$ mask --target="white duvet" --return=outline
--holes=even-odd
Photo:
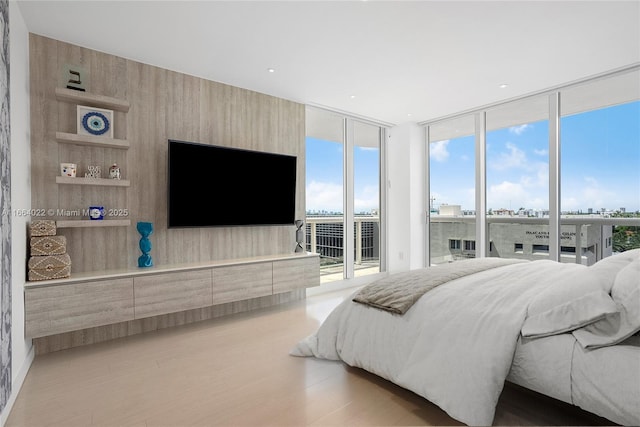
[[[402,316],[353,302],[348,298],[335,309],[316,332],[299,342],[290,352],[295,356],[306,356],[343,361],[349,365],[367,370],[414,392],[436,404],[454,418],[469,425],[491,425],[494,418],[495,408],[510,369],[520,331],[526,317],[528,304],[538,293],[552,285],[574,280],[577,272],[584,272],[585,266],[542,260],[496,268],[454,280],[430,291]]]

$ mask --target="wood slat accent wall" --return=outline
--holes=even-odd
[[[140,252],[138,246],[139,236],[135,228],[136,221],[154,222],[151,254],[156,265],[291,253],[295,247],[295,226],[180,229],[167,230],[167,139],[173,139],[271,152],[297,156],[296,218],[305,218],[305,128],[304,105],[270,96],[125,59],[37,35],[30,34],[32,207],[36,209],[82,209],[92,205],[128,209],[131,226],[124,227],[60,229],[59,234],[66,236],[68,249],[72,262],[72,273],[135,267]],[[114,112],[114,137],[130,142],[130,150],[56,143],[56,132],[76,133],[76,104],[57,100],[55,94],[64,64],[78,64],[90,71],[90,93],[124,99],[130,103],[129,112]],[[100,164],[106,177],[108,167],[114,162],[121,166],[123,179],[132,181],[129,188],[61,185],[55,183],[61,161],[77,163],[79,175],[83,176],[88,164]],[[199,197],[215,199],[215,187],[223,183],[194,183],[194,190]]]

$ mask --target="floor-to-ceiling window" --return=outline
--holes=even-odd
[[[308,109],[306,119],[306,233],[307,250],[319,254],[321,259],[321,282],[329,279],[342,278],[344,262],[343,239],[344,205],[344,157],[345,143],[344,120],[342,116],[324,110]]]
[[[640,67],[633,66],[508,102],[493,105],[446,119],[423,123],[428,136],[430,180],[430,223],[428,244],[431,263],[450,261],[467,249],[487,248],[486,256],[531,259],[549,259],[590,265],[602,258],[617,252],[640,247],[640,103]],[[476,207],[484,206],[483,212],[476,212],[475,227],[476,242],[464,241],[461,234],[472,235],[472,227],[464,227],[464,217],[443,233],[435,224],[442,211],[442,203],[461,205],[459,191],[475,186]],[[476,173],[474,183],[458,182],[462,161],[447,166],[445,160],[452,156],[455,147],[464,145],[465,137],[455,137],[453,122],[467,120],[475,114],[475,128],[471,135],[476,140]],[[449,182],[440,176],[449,170]]]
[[[486,193],[489,252],[490,256],[509,258],[543,259],[549,257],[549,143],[548,96],[542,95],[508,103],[486,111]]]
[[[640,71],[634,71],[592,81],[566,89],[562,94],[561,103],[561,156],[562,174],[561,201],[562,219],[568,229],[561,236],[562,252],[575,259],[577,263],[590,264],[613,253],[640,247],[640,224],[633,224],[640,216],[640,102],[638,98],[640,91]],[[602,224],[601,218],[618,218],[619,224]]]
[[[475,224],[475,139],[474,135],[475,121],[473,114],[437,123],[430,126],[428,131],[429,141],[429,233],[431,237],[429,244],[429,256],[431,265],[475,257],[476,247]]]
[[[384,243],[380,185],[382,165],[381,150],[383,128],[378,125],[358,120],[330,111],[308,106],[306,116],[306,250],[321,254],[321,284],[381,272]]]
[[[355,278],[357,277],[380,272],[380,247],[381,243],[380,212],[380,176],[381,166],[380,162],[381,128],[375,125],[356,121],[353,125],[353,197],[354,265],[353,269]]]

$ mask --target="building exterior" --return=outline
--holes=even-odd
[[[502,212],[496,216],[487,215],[489,246],[488,256],[496,257],[536,260],[549,258],[549,238],[548,219],[531,216],[509,216]],[[453,215],[432,214],[430,220],[430,256],[432,265],[475,257],[476,251],[475,231],[476,223],[474,215],[462,215],[459,206],[447,205],[447,209],[441,211]],[[591,265],[597,261],[613,254],[612,233],[612,225],[586,224],[578,226],[570,224],[561,226],[561,237],[560,258],[561,262],[576,263]],[[343,218],[340,214],[329,216],[307,216],[306,227],[306,250],[320,254],[323,265],[341,264],[343,260]],[[375,216],[357,216],[354,226],[356,264],[379,261],[380,239],[379,218]],[[580,228],[580,239],[577,238],[577,228]],[[576,261],[578,251],[580,259]],[[505,218],[513,221],[505,222]]]
[[[343,243],[344,235],[342,214],[333,216],[307,216],[306,231],[306,250],[321,254],[321,264],[343,263]],[[355,257],[356,265],[366,261],[379,260],[380,246],[379,216],[356,216],[354,226],[355,243],[354,247],[356,252]]]
[[[534,260],[548,258],[549,250],[549,231],[544,219],[519,223],[491,223],[491,217],[486,217],[489,224],[488,236],[490,244],[488,256]],[[475,257],[475,217],[449,217],[440,215],[431,217],[430,226],[430,244],[431,264],[437,264]],[[580,257],[579,264],[590,265],[603,258],[612,255],[612,227],[607,225],[586,224],[581,226],[580,241],[580,249],[576,250],[576,225],[561,225],[561,238],[560,261],[576,263],[577,250]]]

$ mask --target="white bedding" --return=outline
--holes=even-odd
[[[633,336],[618,345],[591,350],[586,350],[581,347],[573,335],[567,333],[538,339],[519,339],[512,366],[507,379],[508,381],[574,405],[623,425],[640,425],[640,336]]]
[[[621,424],[631,426],[640,426],[640,336],[634,336],[617,345],[590,350],[584,349],[576,343],[572,367],[572,395],[574,404],[589,411]]]
[[[507,380],[524,387],[568,403],[573,403],[572,396],[571,371],[575,340],[572,334],[565,333],[563,334],[535,339],[529,339],[520,337],[509,374]]]
[[[324,359],[341,360],[351,366],[362,368],[391,381],[420,395],[439,406],[454,418],[469,425],[491,425],[494,417],[495,406],[503,388],[505,380],[511,369],[518,340],[531,302],[551,286],[565,283],[588,282],[587,267],[542,260],[500,267],[457,279],[431,290],[421,298],[402,316],[353,302],[348,298],[335,309],[315,333],[300,341],[289,353],[295,356],[311,356]],[[563,366],[564,380],[553,383],[555,379],[548,371],[539,376],[541,392],[565,401],[571,402],[570,368]],[[566,353],[566,346],[560,345],[557,359],[572,360]],[[553,336],[541,339],[552,341],[565,339]],[[609,283],[603,285],[606,290],[611,288]]]

